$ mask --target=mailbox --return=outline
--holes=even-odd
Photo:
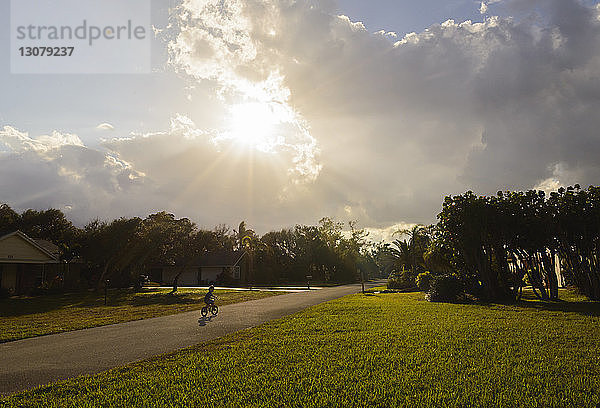
[[[307,281],[307,285],[309,291],[310,289],[310,280],[312,279],[312,275],[307,275],[306,277]]]

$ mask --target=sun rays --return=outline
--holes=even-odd
[[[256,149],[265,152],[274,152],[277,146],[283,143],[282,128],[294,119],[285,107],[278,103],[272,102],[244,102],[246,103],[237,104],[230,106],[227,121],[226,129],[220,137],[225,140],[230,140],[238,144],[243,147]]]

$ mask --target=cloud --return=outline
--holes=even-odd
[[[28,133],[23,133],[14,128],[6,125],[0,132],[0,142],[10,152],[22,153],[27,152],[37,152],[41,154],[66,146],[83,146],[82,142],[76,135],[70,134],[62,134],[56,131],[53,132],[49,135],[43,135],[34,139],[29,137]]]
[[[297,165],[292,170],[310,180],[317,176],[321,168],[317,160],[319,149],[306,121],[289,103],[290,91],[286,85],[277,65],[265,60],[274,50],[269,50],[269,42],[273,41],[284,28],[280,26],[278,5],[273,2],[248,2],[240,0],[208,0],[200,2],[184,0],[173,17],[180,29],[175,39],[169,43],[170,63],[197,80],[214,80],[220,85],[220,97],[227,98],[232,106],[229,111],[259,107],[253,111],[269,110],[277,112],[277,127],[270,138],[263,145],[275,150],[279,148],[295,152],[294,161]],[[226,128],[219,139],[233,139]],[[253,119],[257,122],[270,119],[262,116]],[[262,28],[257,32],[258,24]],[[236,118],[229,120],[235,122]]]
[[[0,132],[0,145],[5,146],[5,150],[0,151],[0,173],[14,176],[0,178],[1,199],[18,209],[55,207],[64,209],[73,220],[81,224],[95,217],[112,218],[123,216],[144,216],[152,212],[164,210],[172,211],[179,215],[192,218],[203,226],[211,228],[218,223],[234,225],[244,219],[250,220],[264,232],[273,225],[290,226],[289,213],[295,211],[299,213],[297,219],[306,222],[315,222],[315,216],[303,214],[298,203],[294,201],[305,192],[304,174],[298,171],[297,151],[277,145],[277,151],[260,151],[228,139],[221,139],[219,133],[201,130],[186,116],[176,115],[166,131],[134,134],[105,140],[99,148],[84,146],[77,136],[53,132],[51,136],[32,138],[26,133],[9,126]]]
[[[594,184],[600,180],[600,139],[596,136],[600,123],[600,26],[597,9],[574,0],[510,0],[505,4],[516,12],[514,18],[491,16],[480,22],[450,20],[398,38],[382,32],[373,34],[347,17],[334,15],[334,2],[255,0],[185,0],[175,10],[172,23],[177,30],[169,46],[171,65],[194,81],[211,83],[220,102],[231,108],[221,127],[208,130],[181,114],[166,130],[115,137],[96,150],[85,147],[73,137],[61,133],[45,141],[8,128],[1,137],[7,151],[0,151],[0,165],[10,163],[26,184],[0,186],[14,202],[52,204],[58,190],[79,214],[144,215],[146,211],[168,209],[208,226],[221,222],[233,224],[244,218],[259,231],[300,223],[312,223],[325,215],[356,221],[383,236],[390,225],[434,222],[444,196],[472,189],[484,195],[503,189],[551,188],[559,184]],[[230,134],[243,132],[233,119],[240,107],[253,107],[250,112],[278,111],[278,119],[268,122],[275,132],[263,149],[252,149]],[[33,175],[43,174],[46,179],[41,184]]]
[[[227,13],[205,2],[184,1],[179,11],[188,18],[179,20],[182,32],[173,45],[172,63],[195,78],[214,80],[226,89],[244,93],[252,85],[262,87],[265,94],[278,95],[305,120],[319,147],[322,169],[310,189],[310,196],[324,203],[322,211],[345,216],[348,205],[365,225],[384,227],[404,219],[430,223],[441,206],[443,195],[473,189],[485,194],[506,188],[517,189],[530,188],[554,176],[554,167],[559,163],[583,184],[597,182],[600,168],[596,158],[600,152],[600,140],[594,135],[599,124],[595,111],[599,110],[600,38],[597,9],[573,0],[538,2],[523,0],[508,2],[513,9],[519,8],[519,18],[488,17],[482,22],[443,22],[421,33],[412,33],[393,43],[382,33],[370,34],[363,25],[308,2],[252,1],[226,1]],[[486,8],[497,1],[484,1],[482,7]]]
[[[251,221],[253,225],[263,231],[268,230],[271,225],[290,226],[290,213],[295,211],[300,219],[307,220],[307,214],[302,208],[305,203],[299,203],[298,198],[306,194],[305,174],[298,168],[297,151],[283,146],[276,146],[274,151],[263,151],[241,144],[236,140],[222,138],[220,132],[200,130],[188,117],[179,115],[173,118],[170,128],[166,131],[132,135],[126,138],[117,138],[104,142],[104,147],[132,165],[136,169],[144,173],[146,184],[152,186],[152,195],[150,201],[157,209],[166,208],[194,219],[202,225],[211,227],[221,222],[233,225],[243,219]],[[311,214],[310,221],[315,222],[315,216]]]
[[[480,10],[479,8],[480,14],[486,14],[488,13],[489,5],[497,3],[499,3],[503,0],[483,0],[485,1],[481,1],[480,6]]]
[[[75,221],[83,223],[95,217],[116,217],[136,212],[135,205],[144,201],[135,199],[136,195],[143,192],[143,174],[132,169],[131,165],[110,153],[87,148],[76,135],[54,132],[50,135],[32,138],[27,134],[7,125],[0,133],[0,145],[6,148],[0,152],[0,189],[3,193],[1,199],[18,209],[51,207],[65,209]]]
[[[111,131],[114,130],[114,126],[109,123],[102,123],[97,126],[96,127],[97,130]]]
[[[404,223],[399,223],[383,228],[367,228],[365,229],[368,234],[368,239],[372,242],[392,242],[397,239],[404,240],[406,237],[402,234],[399,233],[399,231],[410,230],[418,224]]]

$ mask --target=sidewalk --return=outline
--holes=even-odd
[[[310,290],[306,286],[288,286],[266,287],[259,287],[259,286],[250,288],[232,287],[219,286],[215,286],[216,291],[217,290],[249,291],[279,292],[290,292],[288,293],[306,292]],[[204,289],[208,290],[209,286],[179,286],[178,289]],[[152,289],[152,288],[171,289],[173,286],[145,286],[145,288]],[[323,289],[322,287],[315,287],[311,286],[310,291]]]

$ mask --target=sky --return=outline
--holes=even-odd
[[[372,239],[389,238],[392,232],[405,225],[435,223],[444,196],[471,190],[483,195],[506,189],[551,189],[576,183],[586,186],[600,181],[600,115],[600,11],[595,2],[574,0],[411,1],[401,0],[152,0],[152,21],[157,33],[152,42],[152,74],[11,75],[9,57],[0,60],[0,200],[18,210],[60,208],[79,226],[97,217],[143,216],[164,209],[208,229],[222,223],[233,226],[244,220],[260,233],[297,224],[313,224],[326,215],[370,229]],[[9,56],[9,0],[0,0],[0,21],[6,29],[0,40],[0,52]]]

